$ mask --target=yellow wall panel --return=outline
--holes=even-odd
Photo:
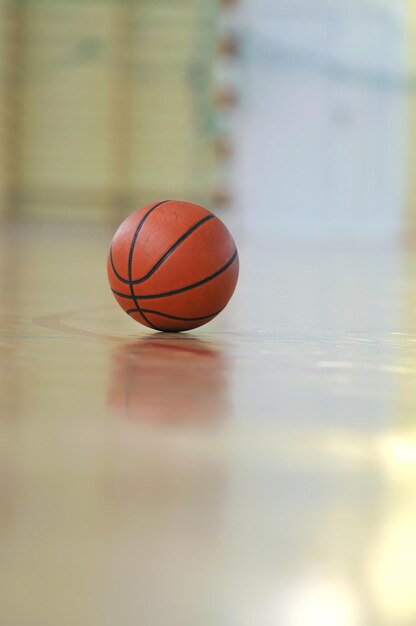
[[[214,192],[212,71],[215,45],[217,11],[216,2],[207,3],[202,0],[138,1],[134,3],[121,3],[114,0],[57,1],[47,0],[33,0],[19,4],[16,20],[20,36],[11,40],[16,53],[11,65],[19,107],[2,98],[8,111],[1,114],[2,133],[7,125],[16,163],[0,171],[0,187],[5,188],[4,178],[15,172],[12,186],[16,191],[17,203],[15,209],[24,214],[63,217],[83,215],[87,218],[119,216],[137,204],[162,197],[188,197],[209,202]]]

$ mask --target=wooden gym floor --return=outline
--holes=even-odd
[[[226,312],[211,325],[186,335],[162,335],[137,326],[117,307],[106,284],[105,259],[112,232],[84,227],[4,224],[0,241],[1,269],[0,567],[0,623],[5,626],[369,626],[413,626],[416,622],[416,427],[416,265],[414,256],[401,250],[252,244],[240,237],[241,276],[238,291]]]

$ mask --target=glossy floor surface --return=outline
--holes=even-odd
[[[240,240],[241,275],[238,290],[228,309],[210,325],[185,335],[156,334],[130,320],[115,303],[106,283],[105,262],[111,232],[84,226],[3,225],[0,245],[1,371],[0,458],[0,624],[7,626],[414,626],[416,622],[416,261],[409,252],[384,248],[269,245]]]

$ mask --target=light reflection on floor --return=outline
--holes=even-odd
[[[416,355],[416,267],[413,257],[397,251],[346,251],[241,246],[241,284],[230,308],[212,324],[190,335],[155,335],[135,325],[113,303],[105,281],[104,262],[109,234],[22,228],[4,231],[1,244],[1,288],[0,549],[0,623],[16,626],[130,624],[257,626],[408,626],[416,622],[415,539],[416,428],[414,423]]]

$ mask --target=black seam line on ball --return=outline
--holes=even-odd
[[[157,315],[166,318],[179,321],[199,321],[211,318],[216,316],[223,311],[225,307],[224,307],[219,310],[211,314],[198,317],[184,317],[174,316],[157,311],[148,309],[141,309],[142,314],[143,313]],[[130,315],[134,313],[140,312],[136,309],[131,309],[126,312]]]
[[[168,250],[142,278],[130,281],[122,277],[117,271],[113,262],[112,249],[112,245],[110,248],[110,260],[114,273],[119,281],[125,284],[132,284],[134,285],[142,283],[149,279],[166,260],[174,251],[178,247],[196,230],[205,223],[215,217],[212,213],[199,221],[187,230]]]
[[[140,306],[135,294],[134,289],[132,283],[132,263],[134,250],[136,241],[139,234],[145,222],[154,210],[163,204],[166,204],[170,200],[166,200],[158,203],[147,212],[138,225],[134,234],[130,247],[128,263],[128,268],[129,284],[131,295],[136,306],[139,312],[148,325],[155,330],[161,330],[151,322],[151,321],[147,319],[146,315],[141,312]]]
[[[130,295],[124,294],[113,289],[113,293],[117,296],[126,299],[130,299],[134,300],[137,306],[136,300],[145,300],[161,298],[169,296],[174,295],[188,291],[207,283],[214,279],[227,270],[234,262],[238,256],[237,250],[235,250],[234,254],[226,264],[221,268],[213,274],[197,282],[179,289],[163,293],[147,295],[136,295],[132,296]]]

